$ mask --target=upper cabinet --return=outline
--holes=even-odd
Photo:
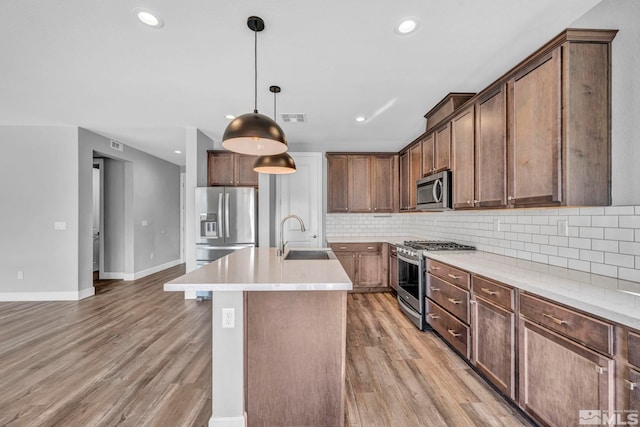
[[[257,157],[225,151],[208,151],[208,186],[258,186],[258,173],[253,170],[253,164]]]
[[[398,203],[398,156],[392,153],[374,154],[361,153],[355,154],[343,154],[327,153],[327,212],[332,213],[369,213],[396,212]]]
[[[399,206],[401,211],[405,211],[409,209],[409,203],[410,205],[409,197],[411,190],[409,186],[410,175],[409,160],[409,152],[408,150],[401,153],[399,157],[399,183],[400,187],[399,192]]]
[[[569,29],[559,35],[480,93],[472,97],[445,116],[437,115],[441,122],[429,124],[427,133],[421,136],[422,146],[423,175],[450,168],[453,182],[453,208],[458,209],[551,206],[574,206],[609,205],[611,200],[610,85],[611,42],[616,35],[616,30],[577,30]],[[416,190],[410,188],[409,201]]]

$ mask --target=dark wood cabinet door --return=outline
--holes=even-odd
[[[474,144],[474,111],[473,106],[453,119],[451,123],[452,164],[453,182],[453,205],[455,209],[472,208],[475,206],[474,188],[475,184],[474,175],[475,167]]]
[[[518,207],[532,205],[540,206],[558,205],[562,199],[561,188],[561,71],[560,52],[559,47],[543,59],[535,66],[509,81],[509,114],[511,118],[509,140],[509,175],[508,204]]]
[[[397,259],[397,254],[395,246],[390,246],[389,261],[389,285],[393,290],[397,291],[398,285]]]
[[[376,155],[371,158],[372,164],[371,196],[373,212],[385,212],[385,213],[397,211],[397,190],[398,186],[397,173],[397,156],[393,155]]]
[[[355,287],[356,285],[356,253],[347,251],[343,252],[335,251],[336,258],[338,259],[349,278],[352,282]]]
[[[489,380],[505,394],[513,400],[515,395],[515,314],[476,296],[473,301],[472,307],[472,327],[473,341],[472,362],[485,376]]]
[[[475,170],[476,198],[478,207],[506,207],[506,184],[507,180],[506,165],[506,89],[503,84],[498,91],[480,100],[476,105],[476,166]]]
[[[450,123],[445,126],[436,130],[434,144],[435,149],[434,166],[434,172],[444,170],[450,169],[451,132]]]
[[[230,186],[234,185],[234,173],[235,163],[234,154],[230,152],[222,152],[220,153],[208,152],[208,186]]]
[[[408,210],[410,202],[409,197],[410,192],[409,181],[410,174],[409,161],[409,155],[408,151],[406,151],[400,155],[399,160],[399,172],[400,181],[399,202],[399,206],[400,210]]]
[[[530,322],[521,317],[519,323],[519,402],[522,409],[542,425],[559,426],[579,425],[579,410],[601,410],[613,414],[614,388],[614,361],[563,337],[547,329]]]
[[[253,170],[253,165],[258,156],[245,155],[241,154],[236,154],[236,177],[235,175],[236,180],[235,185],[240,186],[258,186],[258,173]]]
[[[379,252],[361,252],[357,254],[357,287],[379,287],[384,286],[382,275],[382,254]]]
[[[348,169],[348,206],[350,212],[372,212],[371,189],[371,156],[367,155],[350,155]]]
[[[332,155],[327,157],[327,211],[330,213],[344,213],[348,212],[348,186],[348,156],[344,155]]]
[[[435,152],[435,148],[434,144],[435,140],[434,133],[430,133],[426,138],[422,140],[422,172],[423,176],[429,175],[434,172]]]
[[[416,190],[416,181],[422,178],[422,147],[420,142],[409,149],[409,204],[408,209],[415,209],[417,204],[416,199],[417,195]]]

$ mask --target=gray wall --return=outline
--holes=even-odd
[[[0,257],[0,301],[4,293],[41,293],[44,299],[74,299],[77,293],[78,198],[77,146],[78,136],[76,127],[40,127],[0,126],[0,144],[2,151],[0,158]],[[89,212],[87,216],[89,247],[86,252],[91,257],[91,216],[92,200],[90,194],[87,200]],[[55,221],[66,221],[66,231],[54,231]],[[92,188],[91,163],[89,158],[86,184]],[[17,279],[17,271],[22,271],[25,276],[21,281]],[[86,267],[91,275],[90,259]]]
[[[104,217],[103,221],[104,225],[104,263],[103,270],[108,273],[113,272],[125,272],[125,164],[123,161],[106,158],[104,160],[103,180],[104,196]]]
[[[640,68],[640,0],[605,0],[571,25],[576,28],[591,28],[618,29],[619,31],[612,43],[612,195],[614,205],[640,205],[640,143],[640,79],[638,75]]]
[[[180,218],[179,205],[180,167],[125,145],[122,152],[111,149],[109,139],[87,130],[80,128],[78,132],[78,155],[77,166],[79,173],[79,257],[78,280],[80,289],[91,287],[92,283],[90,267],[91,259],[91,191],[90,179],[92,159],[95,151],[102,156],[126,161],[124,165],[124,202],[125,218],[124,225],[125,255],[125,274],[133,275],[180,259]]]

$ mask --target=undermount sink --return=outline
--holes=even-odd
[[[332,259],[329,254],[329,250],[290,250],[287,254],[284,259],[287,260],[325,260]]]

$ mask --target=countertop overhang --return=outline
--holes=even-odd
[[[245,248],[217,260],[203,267],[186,274],[169,282],[164,285],[164,291],[203,291],[226,292],[249,291],[345,291],[352,290],[352,283],[339,261],[335,258],[327,260],[286,260],[281,256],[277,256],[277,248]]]

